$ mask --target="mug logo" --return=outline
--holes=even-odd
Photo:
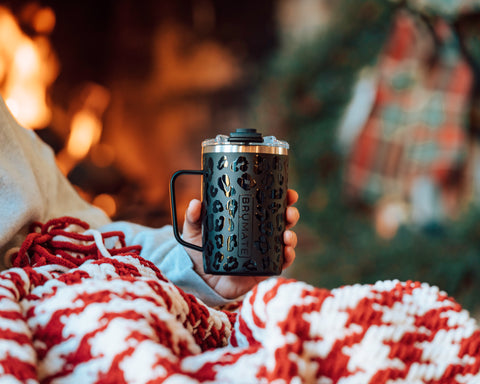
[[[253,199],[251,195],[246,194],[242,194],[240,197],[238,225],[238,241],[239,245],[238,256],[241,257],[250,257],[251,241],[252,228],[253,210]]]

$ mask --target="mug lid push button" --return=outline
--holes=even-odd
[[[246,143],[244,144],[253,143],[262,143],[263,139],[262,135],[254,129],[244,128],[239,128],[234,132],[230,133],[228,141],[232,143]]]

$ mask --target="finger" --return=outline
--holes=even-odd
[[[192,226],[198,226],[202,223],[200,222],[201,218],[201,203],[198,199],[194,199],[190,201],[190,202],[185,213],[185,223]]]
[[[282,267],[284,269],[285,269],[291,266],[293,263],[296,257],[294,248],[289,246],[285,246],[287,247],[284,247],[284,263]]]
[[[288,207],[286,211],[286,228],[289,229],[295,226],[299,220],[300,216],[300,214],[297,208],[293,207]]]
[[[286,230],[284,233],[283,239],[284,241],[285,247],[290,247],[295,248],[297,244],[297,236],[295,232],[290,230]]]
[[[298,200],[299,196],[297,192],[296,191],[292,189],[288,189],[287,192],[287,206],[289,206],[295,204]]]

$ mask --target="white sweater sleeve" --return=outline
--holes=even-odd
[[[0,96],[0,252],[12,246],[18,246],[22,241],[27,229],[31,222],[36,221],[45,222],[53,218],[63,216],[73,216],[84,220],[93,227],[103,225],[111,220],[99,209],[92,206],[82,199],[56,166],[55,158],[52,150],[35,133],[20,126],[15,120]]]

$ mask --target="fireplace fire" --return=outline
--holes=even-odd
[[[29,37],[22,31],[14,15],[6,7],[0,7],[0,35],[1,47],[0,74],[2,89],[2,94],[7,105],[20,124],[28,128],[42,128],[49,124],[52,112],[48,104],[47,90],[57,76],[58,70],[58,62],[48,37],[48,33],[53,29],[55,22],[55,16],[50,7],[40,8],[31,16],[31,27],[38,32],[37,36]]]
[[[51,0],[47,1],[12,2],[0,8],[0,91],[7,105],[20,124],[37,132],[55,151],[58,165],[86,200],[102,208],[111,218],[131,220],[148,225],[159,226],[170,222],[168,191],[168,180],[175,169],[200,169],[200,143],[220,133],[226,133],[246,124],[247,95],[254,84],[259,62],[273,42],[272,4],[244,6],[227,6],[218,1],[202,0],[172,3],[167,1],[138,3],[130,0],[111,2],[67,2]],[[200,178],[178,189],[184,193],[177,197],[179,207],[185,207],[190,199],[200,195]],[[235,18],[251,25],[251,31],[235,26]],[[265,33],[265,20],[270,20],[271,34]]]

